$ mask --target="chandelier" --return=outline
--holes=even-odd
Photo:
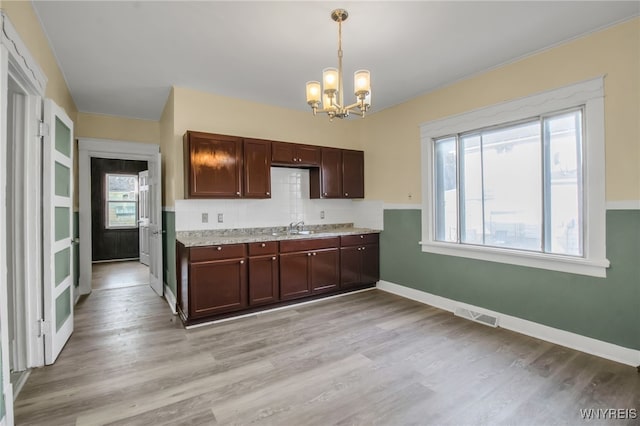
[[[332,10],[331,18],[338,23],[338,68],[324,68],[323,73],[323,83],[324,87],[322,91],[320,81],[310,81],[306,83],[306,95],[307,103],[311,106],[314,116],[319,112],[327,113],[331,121],[334,117],[343,118],[348,117],[351,112],[364,118],[366,112],[370,106],[371,99],[370,72],[366,70],[357,70],[354,74],[354,92],[357,102],[345,106],[344,102],[342,60],[343,55],[342,48],[342,24],[348,17],[348,12],[343,9]]]

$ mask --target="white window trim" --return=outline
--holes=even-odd
[[[427,252],[578,274],[600,277],[606,277],[606,270],[610,264],[606,257],[605,150],[604,107],[604,75],[597,78],[515,100],[502,103],[425,123],[420,126],[422,158],[422,251]],[[585,105],[584,188],[584,257],[574,257],[490,247],[441,242],[435,240],[435,220],[433,208],[434,193],[433,150],[434,139],[449,135],[524,119],[554,111],[580,106]]]

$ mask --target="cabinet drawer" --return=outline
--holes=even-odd
[[[379,242],[379,234],[375,233],[369,234],[363,234],[355,235],[341,236],[341,246],[358,246],[364,244],[375,244]]]
[[[277,241],[268,241],[266,242],[261,242],[249,243],[248,246],[249,252],[249,256],[254,256],[272,254],[277,254],[278,246]]]
[[[280,252],[282,253],[302,251],[322,249],[339,247],[339,237],[335,237],[333,238],[305,239],[303,240],[286,240],[280,242]]]
[[[245,257],[246,255],[246,249],[245,244],[230,244],[228,245],[222,245],[199,247],[194,247],[190,248],[190,262],[216,260],[221,259]]]

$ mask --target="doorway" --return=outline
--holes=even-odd
[[[26,105],[27,93],[11,75],[8,76],[7,103],[6,151],[7,159],[5,172],[6,186],[6,235],[5,239],[6,249],[6,255],[7,313],[8,317],[7,328],[9,338],[8,343],[9,364],[10,380],[14,396],[18,394],[28,375],[27,364],[27,347],[28,337],[26,327],[27,322],[26,311],[26,289],[24,277],[25,261],[19,257],[24,253],[25,239],[24,232],[26,221],[36,221],[37,215],[25,215],[23,210],[25,189],[19,165],[24,164],[25,156],[25,139],[24,130],[26,123]]]
[[[93,247],[92,227],[94,222],[91,212],[91,196],[96,189],[90,180],[92,159],[99,158],[117,160],[130,160],[146,162],[149,171],[147,180],[148,188],[149,219],[148,224],[149,243],[148,247],[149,257],[149,284],[159,296],[171,297],[164,293],[163,276],[162,243],[161,199],[161,169],[159,145],[120,141],[93,139],[79,139],[78,143],[79,151],[79,161],[80,247]],[[80,281],[79,286],[81,294],[88,294],[93,290],[91,281],[93,266],[92,250],[80,250]],[[171,310],[176,310],[174,305]]]

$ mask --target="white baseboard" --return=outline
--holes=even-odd
[[[377,285],[378,289],[442,309],[453,312],[457,306],[497,317],[499,326],[506,329],[580,351],[635,367],[640,366],[640,351],[620,346],[581,335],[547,326],[527,320],[515,317],[453,300],[393,283],[380,280]]]
[[[176,308],[177,304],[177,300],[175,296],[171,290],[167,285],[164,285],[164,294],[165,298],[171,309],[173,314],[177,314],[177,310]]]

